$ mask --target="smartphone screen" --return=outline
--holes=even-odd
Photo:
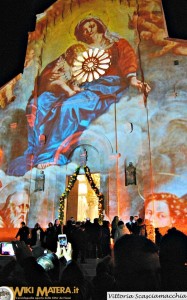
[[[13,256],[15,255],[12,244],[11,242],[2,242],[1,245],[1,254],[4,255],[8,255]]]
[[[60,234],[59,233],[58,238],[60,245],[60,247],[66,247],[67,245],[67,238],[66,234]]]

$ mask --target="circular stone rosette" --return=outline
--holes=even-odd
[[[97,48],[93,49],[90,49],[78,55],[78,56],[74,61],[72,69],[73,77],[74,75],[75,79],[81,83],[88,82],[99,79],[100,76],[103,76],[110,65],[110,58],[109,53],[104,51]]]

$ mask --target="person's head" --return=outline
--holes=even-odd
[[[105,34],[106,30],[107,32],[107,28],[106,26],[99,18],[93,17],[89,17],[82,20],[76,25],[74,33],[77,40],[85,43],[90,44],[93,42],[94,35],[97,33]]]
[[[61,275],[60,282],[61,284],[66,285],[66,284],[70,286],[75,285],[82,283],[83,283],[84,279],[84,275],[82,270],[80,268],[78,264],[74,261],[73,261],[67,266],[66,266]]]
[[[6,202],[2,211],[3,211],[3,219],[5,223],[8,227],[19,227],[20,221],[27,222],[27,218],[30,206],[30,202],[29,191],[27,190],[19,190],[21,191],[17,191],[7,197]]]
[[[75,224],[76,228],[79,228],[81,224],[81,222],[80,221],[76,221]]]
[[[78,56],[81,53],[85,51],[86,51],[85,45],[84,47],[82,44],[75,44],[71,46],[66,50],[65,54],[65,58],[67,62],[70,66],[72,66],[74,61]]]
[[[130,216],[130,222],[133,222],[134,218],[133,216]]]
[[[69,227],[73,226],[72,225],[72,221],[71,220],[67,220],[66,226]]]
[[[143,225],[144,222],[142,218],[138,218],[137,220],[137,224],[140,226]]]
[[[53,227],[53,223],[51,222],[49,222],[48,225],[49,228]]]
[[[34,226],[35,229],[39,229],[40,228],[40,224],[38,223],[37,222]]]
[[[117,224],[119,220],[119,217],[118,216],[114,216],[113,221],[112,222]]]
[[[122,228],[123,226],[124,228],[124,222],[120,220],[118,223],[118,227]]]
[[[59,219],[55,219],[54,225],[57,226],[61,225],[60,224],[60,220]]]
[[[150,220],[150,221],[153,225],[155,228],[166,227],[171,227],[175,224],[176,226],[176,223],[185,223],[186,217],[186,202],[185,200],[180,198],[173,194],[169,193],[156,193],[149,195],[145,200],[145,219]]]
[[[134,217],[134,221],[137,222],[137,221],[139,217],[140,216],[136,215]]]
[[[106,273],[110,275],[113,275],[113,264],[111,256],[107,255],[109,256],[105,256],[101,261],[100,260],[96,267],[96,273],[97,277],[99,275],[104,275],[102,274]]]
[[[184,266],[187,261],[187,237],[184,233],[180,231],[175,228],[171,228],[173,229],[169,229],[167,234],[163,236],[160,245],[159,255],[161,266],[175,265],[179,265]]]
[[[26,226],[25,222],[22,222],[20,223],[21,227],[22,227]]]
[[[132,235],[124,235],[115,242],[114,248],[114,256],[115,276],[117,285],[120,289],[132,291],[143,291],[158,290],[160,285],[160,266],[157,246],[153,242],[146,238],[142,236]]]

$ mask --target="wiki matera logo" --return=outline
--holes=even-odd
[[[10,288],[5,286],[1,286],[0,289],[0,300],[14,300],[14,297],[13,292]]]

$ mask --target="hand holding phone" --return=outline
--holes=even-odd
[[[67,238],[66,234],[60,234],[58,235],[58,239],[60,246],[61,247],[66,247],[67,245]]]

